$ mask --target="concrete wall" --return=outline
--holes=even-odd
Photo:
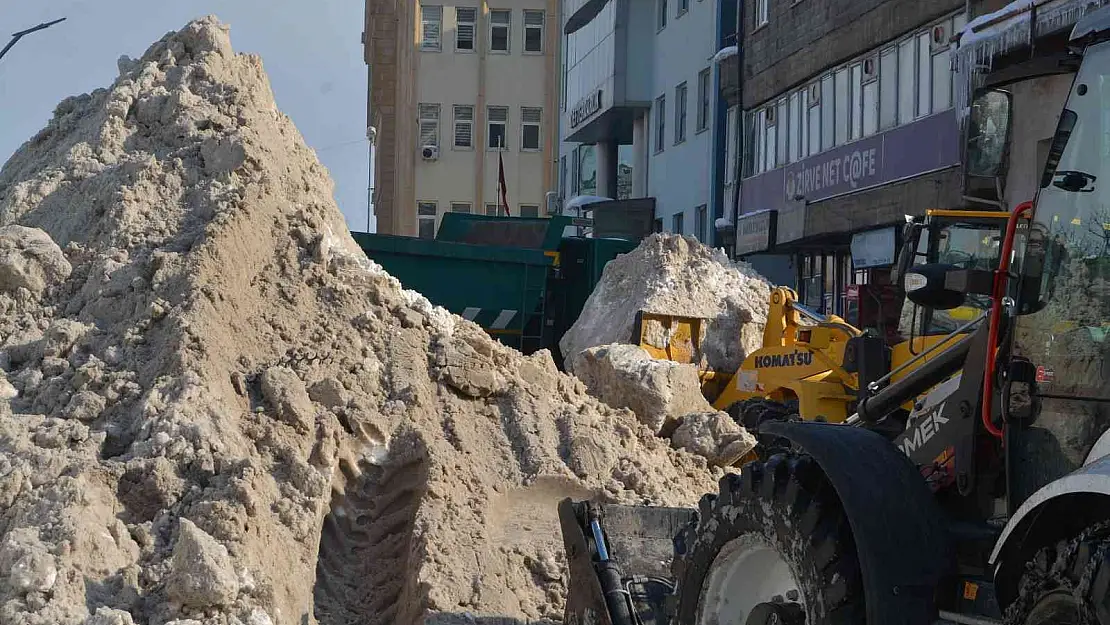
[[[672,232],[673,216],[678,213],[684,214],[684,234],[694,234],[696,206],[712,204],[711,175],[713,167],[712,148],[713,114],[717,94],[710,88],[710,115],[708,128],[700,133],[696,130],[698,99],[698,72],[709,68],[712,76],[712,56],[716,53],[717,9],[714,0],[689,0],[689,12],[677,17],[678,0],[668,0],[668,17],[666,27],[657,33],[653,52],[652,107],[647,126],[649,141],[648,194],[657,198],[656,217],[662,218],[665,231]],[[684,81],[687,85],[686,137],[684,142],[675,145],[676,86]],[[656,123],[658,114],[653,101],[661,95],[666,95],[664,150],[660,152],[656,143]],[[713,212],[709,208],[707,232],[712,237]]]
[[[779,94],[813,76],[823,69],[877,46],[948,12],[964,8],[965,0],[803,0],[799,2],[771,0],[769,23],[755,30],[754,20],[755,1],[745,2],[743,42],[745,47],[743,104],[745,109],[751,108]]]

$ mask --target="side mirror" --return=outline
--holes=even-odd
[[[909,300],[918,306],[936,310],[949,310],[963,305],[965,293],[947,286],[947,278],[949,270],[957,270],[956,266],[948,264],[934,263],[914,266],[904,276],[904,289]]]

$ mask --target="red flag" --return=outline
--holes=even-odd
[[[499,198],[504,209],[506,216],[510,216],[509,206],[507,198],[507,188],[505,176],[504,166],[501,149],[498,153],[499,159],[499,179],[498,186]]]

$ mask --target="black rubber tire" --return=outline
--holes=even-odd
[[[809,456],[781,453],[764,462],[753,462],[746,466],[741,475],[729,474],[720,480],[718,495],[705,495],[700,502],[698,519],[687,526],[676,536],[672,572],[677,587],[671,605],[672,625],[692,625],[696,623],[702,591],[713,562],[727,543],[747,535],[759,535],[779,551],[800,583],[801,599],[809,612],[807,625],[862,625],[866,619],[860,569],[849,524],[834,490],[814,460]]]
[[[1078,537],[1041,549],[1028,565],[1019,585],[1019,597],[1006,611],[1005,625],[1110,625],[1110,521],[1088,527]]]

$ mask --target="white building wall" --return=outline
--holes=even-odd
[[[524,9],[549,10],[549,0],[497,0],[486,3],[467,0],[456,3],[436,2],[443,7],[442,43],[440,52],[418,51],[417,92],[415,102],[440,104],[439,158],[428,162],[417,153],[415,179],[417,201],[437,202],[437,224],[454,202],[470,204],[472,212],[483,213],[487,204],[497,204],[498,150],[487,148],[486,108],[490,106],[508,107],[507,150],[501,153],[504,161],[510,213],[517,217],[521,204],[539,206],[539,216],[545,216],[545,172],[550,173],[552,164],[545,159],[544,144],[550,138],[545,129],[558,122],[556,81],[548,79],[547,55],[555,53],[545,32],[543,53],[524,53]],[[456,50],[456,5],[463,7],[479,7],[479,24],[474,52]],[[508,9],[512,10],[509,54],[489,52],[489,9]],[[454,148],[453,105],[474,106],[473,148]],[[522,151],[522,107],[543,108],[540,150]],[[545,30],[560,28],[557,15],[549,11],[544,26]],[[480,171],[481,195],[478,188]]]
[[[656,197],[656,218],[662,220],[663,230],[674,232],[674,215],[683,214],[683,234],[695,234],[696,208],[711,203],[712,140],[713,112],[717,95],[712,87],[712,57],[715,53],[716,9],[713,0],[688,0],[688,12],[676,18],[679,0],[667,0],[667,25],[656,34],[653,64],[653,103],[648,125],[650,151],[647,186],[649,195]],[[705,131],[697,131],[698,73],[708,68],[710,74],[710,91],[709,117]],[[675,144],[676,116],[676,87],[684,81],[687,86],[685,141]],[[664,130],[665,134],[663,146],[657,144],[658,111],[655,102],[661,96],[665,96]],[[712,218],[707,207],[707,223],[703,236],[712,236]]]

